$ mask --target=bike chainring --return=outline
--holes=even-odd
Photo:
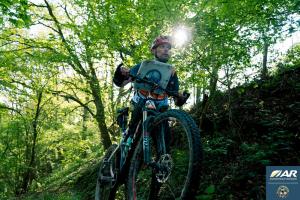
[[[163,183],[165,183],[168,179],[171,173],[173,166],[173,161],[170,154],[165,154],[161,156],[157,163],[159,169],[158,170],[156,174],[156,178],[158,182]]]

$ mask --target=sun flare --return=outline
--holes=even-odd
[[[187,44],[190,39],[190,30],[184,26],[180,26],[176,28],[175,28],[172,35],[173,37],[173,41],[175,46],[177,47],[181,47]]]

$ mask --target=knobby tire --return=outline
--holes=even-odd
[[[164,183],[160,183],[156,180],[154,170],[144,170],[150,167],[148,167],[143,164],[143,142],[141,138],[139,144],[136,148],[132,158],[129,170],[127,186],[128,186],[127,194],[129,200],[150,200],[160,199],[158,200],[186,199],[190,200],[194,199],[200,182],[202,153],[202,148],[200,138],[200,131],[194,121],[186,112],[179,110],[169,110],[156,116],[151,126],[156,127],[160,127],[161,124],[166,123],[171,124],[170,133],[165,135],[166,144],[174,163],[174,167],[168,180]],[[155,133],[151,133],[153,140],[152,145],[154,149],[158,146],[154,138]],[[161,153],[157,152],[153,152],[156,162],[161,154]],[[149,180],[145,180],[147,176]]]

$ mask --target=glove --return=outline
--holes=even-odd
[[[114,74],[113,78],[113,82],[119,87],[121,87],[124,81],[128,80],[129,78],[129,76],[123,75],[122,72],[122,68],[121,68],[123,65],[123,63],[122,63],[118,65]]]
[[[180,107],[185,104],[190,95],[191,94],[187,92],[189,91],[184,91],[180,96],[175,98],[175,105]]]

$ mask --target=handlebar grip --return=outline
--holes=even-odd
[[[185,90],[183,93],[183,97],[184,96],[186,100],[190,97],[190,93],[189,92]]]

